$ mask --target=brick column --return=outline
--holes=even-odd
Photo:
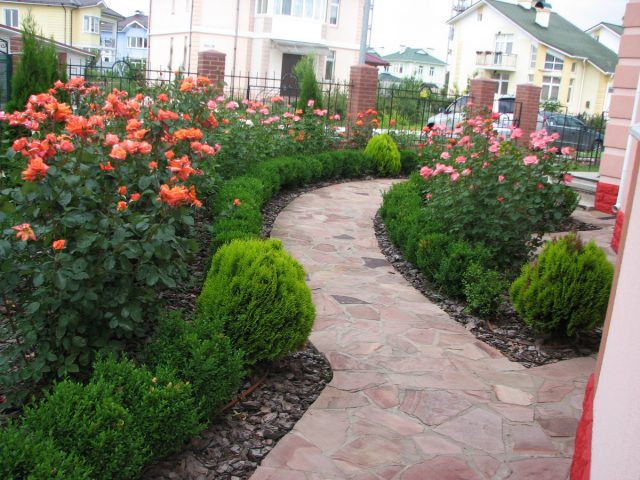
[[[494,100],[498,85],[496,81],[491,79],[473,79],[470,83],[470,96],[473,103],[472,112],[476,114],[486,114],[492,111]]]
[[[215,50],[207,50],[198,53],[198,75],[208,77],[215,86],[219,87],[221,93],[224,85],[224,81],[226,58],[226,54]]]
[[[519,127],[523,130],[523,134],[521,138],[521,144],[528,145],[530,134],[536,130],[540,100],[541,88],[532,84],[521,84],[516,86],[516,98],[515,102],[516,110],[516,115],[518,114],[517,109],[520,108],[520,118]]]
[[[378,74],[377,68],[367,65],[353,65],[350,70],[350,83],[348,116],[353,122],[359,112],[364,112],[369,109],[375,109],[377,100]]]

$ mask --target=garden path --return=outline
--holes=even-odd
[[[381,192],[392,185],[391,179],[338,184],[310,192],[296,199],[279,215],[271,236],[282,239],[287,250],[305,266],[318,314],[310,340],[328,359],[334,371],[333,379],[305,415],[265,458],[250,480],[319,480],[340,479],[369,480],[526,479],[567,479],[586,380],[595,367],[595,358],[579,358],[528,370],[480,341],[407,283],[381,255],[373,229],[373,217],[381,202]]]

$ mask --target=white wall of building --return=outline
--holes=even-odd
[[[620,41],[620,36],[613,32],[609,29],[605,27],[601,26],[591,32],[590,31],[590,35],[597,39],[601,43],[608,48],[617,53],[618,53]]]

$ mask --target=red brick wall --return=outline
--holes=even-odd
[[[516,92],[516,114],[520,116],[519,127],[523,130],[523,134],[521,138],[522,143],[528,144],[530,134],[536,130],[540,99],[541,87],[530,84],[517,85]]]
[[[616,216],[616,222],[612,239],[611,244],[612,249],[617,253],[619,248],[620,244],[621,237],[624,224],[624,219],[625,215],[623,211],[619,211]]]
[[[209,50],[198,53],[198,75],[208,77],[214,85],[218,86],[221,93],[223,88],[226,62],[226,54],[215,50]]]
[[[369,109],[375,109],[377,98],[378,76],[377,68],[367,65],[353,65],[350,71],[350,81],[351,83],[349,95],[349,103],[348,116],[354,122],[359,112],[364,112]]]
[[[601,182],[599,182],[596,187],[595,206],[596,209],[605,213],[612,213],[612,208],[616,203],[619,187],[618,185]]]
[[[473,105],[471,109],[473,113],[484,114],[492,111],[495,93],[497,92],[497,81],[490,79],[473,79],[470,83],[470,95]]]

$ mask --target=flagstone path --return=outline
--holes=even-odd
[[[290,433],[283,437],[252,476],[251,480],[383,480],[567,479],[585,385],[596,364],[594,358],[580,358],[531,369],[509,361],[502,354],[477,339],[408,284],[380,254],[373,228],[373,218],[381,202],[381,192],[392,186],[390,179],[339,184],[314,191],[297,198],[279,215],[271,235],[282,240],[287,250],[305,266],[318,314],[310,341],[327,357],[334,371],[334,378]]]

